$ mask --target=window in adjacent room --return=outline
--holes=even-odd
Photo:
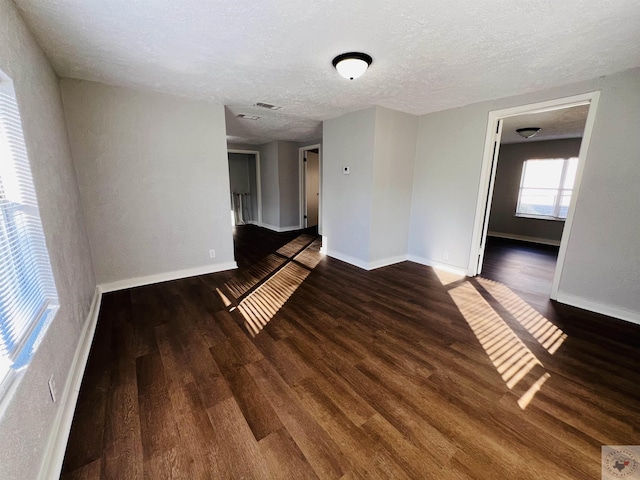
[[[45,242],[29,161],[24,141],[20,116],[12,81],[0,71],[0,399],[4,398],[19,375],[27,366],[40,341],[58,308],[58,299]]]
[[[516,216],[561,220],[566,219],[567,215],[577,170],[578,158],[540,159],[531,159],[524,161],[516,211]]]

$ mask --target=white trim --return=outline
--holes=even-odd
[[[582,177],[586,162],[597,109],[599,101],[600,92],[595,92],[591,94],[591,100],[582,140],[578,157],[578,165],[566,220],[564,225],[558,257],[557,264],[551,289],[550,298],[557,299],[562,272],[564,265],[574,217],[576,204],[579,194]]]
[[[305,176],[304,155],[305,151],[318,149],[319,185],[318,214],[318,234],[321,234],[322,230],[322,178],[322,144],[314,144],[299,148],[299,212],[300,210],[299,221],[302,228],[306,228],[306,223],[304,217],[306,213],[306,191]]]
[[[43,480],[58,479],[60,475],[69,435],[82,381],[95,331],[99,314],[102,297],[102,289],[96,287],[90,310],[81,333],[70,369],[66,379],[64,390],[60,398],[60,405],[52,426],[46,447],[38,478]]]
[[[560,303],[569,305],[586,310],[608,316],[623,320],[640,325],[640,312],[637,312],[624,309],[586,299],[578,296],[558,292],[556,301]]]
[[[547,239],[544,238],[527,236],[500,232],[489,231],[486,236],[508,239],[517,240],[540,244],[555,246],[559,246],[561,241],[557,240]]]
[[[300,230],[302,229],[302,227],[298,225],[297,226],[281,227],[274,226],[269,224],[263,223],[261,226],[268,229],[279,233]]]
[[[406,260],[416,263],[434,268],[440,269],[462,276],[470,276],[468,271],[463,268],[458,267],[446,264],[423,257],[412,255],[408,255]]]
[[[578,168],[576,175],[573,192],[563,233],[550,298],[555,299],[557,295],[568,243],[583,170],[587,157],[588,148],[593,128],[600,93],[596,91],[573,96],[499,110],[489,112],[479,187],[477,200],[474,226],[468,266],[468,272],[471,277],[479,273],[479,258],[483,256],[485,240],[483,236],[485,232],[484,226],[489,217],[491,206],[487,199],[494,177],[491,172],[493,161],[495,134],[498,123],[502,119],[526,113],[536,113],[584,105],[590,105],[589,111],[580,148]]]
[[[407,260],[407,255],[398,255],[400,256],[390,257],[384,259],[373,261],[368,264],[369,265],[368,270],[372,270],[399,263],[403,262]]]
[[[331,251],[326,251],[326,255],[368,271],[399,263],[407,260],[407,256],[405,255],[396,256],[370,262],[366,262],[351,256],[343,254],[339,252]]]
[[[256,189],[258,216],[257,223],[254,221],[248,223],[262,225],[262,203],[261,180],[260,157],[260,152],[257,150],[227,149],[227,153],[251,154],[255,155],[256,167]]]
[[[330,250],[327,250],[326,255],[333,258],[355,266],[365,270],[369,270],[368,263],[354,257]]]
[[[185,278],[195,276],[209,274],[237,268],[236,261],[210,265],[175,271],[127,279],[99,284],[100,289],[104,293],[158,283]]]
[[[475,263],[472,268],[470,264],[467,271],[472,271],[476,274],[480,274],[483,263],[486,244],[486,237],[485,232],[487,232],[489,227],[489,214],[493,197],[497,167],[498,163],[503,123],[502,119],[498,118],[493,125],[487,132],[486,141],[490,141],[490,145],[485,144],[485,149],[488,147],[491,152],[490,157],[490,162],[488,166],[483,165],[482,174],[488,179],[480,182],[482,186],[488,180],[488,190],[482,197],[482,204],[477,205],[485,214],[479,235],[479,242],[480,242],[478,254],[475,258]],[[478,239],[471,245],[477,245]]]

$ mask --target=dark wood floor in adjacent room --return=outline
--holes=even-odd
[[[252,227],[237,228],[236,253],[241,269],[105,294],[62,469],[64,479],[204,479],[401,478],[424,479],[600,479],[600,445],[640,444],[640,327],[552,302],[525,283],[500,281],[497,257],[485,264],[485,278],[468,279],[408,262],[368,272],[331,258],[324,258],[314,267],[312,244],[301,254],[279,247],[295,239],[298,233],[274,234]],[[253,335],[243,314],[261,303],[241,304],[254,291],[271,319]],[[536,277],[534,268],[524,273]]]

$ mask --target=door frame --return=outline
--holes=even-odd
[[[299,224],[301,229],[307,228],[306,227],[305,217],[307,208],[306,197],[306,168],[304,160],[306,151],[318,149],[319,177],[319,188],[318,211],[318,234],[322,235],[322,146],[320,143],[302,147],[299,148],[299,200],[300,210]]]
[[[497,162],[497,153],[499,149],[501,138],[501,119],[525,114],[538,113],[584,105],[590,105],[579,152],[578,166],[573,190],[566,220],[561,239],[556,267],[550,295],[550,299],[557,299],[559,285],[563,270],[577,202],[584,168],[586,162],[600,95],[598,91],[493,111],[489,112],[479,187],[472,241],[468,267],[468,276],[477,276],[481,271],[485,251],[488,222],[490,214]]]
[[[260,152],[256,150],[234,149],[227,149],[227,153],[250,154],[255,155],[256,167],[256,185],[257,193],[256,191],[257,199],[257,221],[256,225],[262,226],[262,209],[261,186],[260,161]]]

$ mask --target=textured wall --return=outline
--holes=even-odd
[[[259,147],[260,155],[260,172],[262,205],[262,218],[263,224],[276,228],[280,226],[279,173],[278,175],[278,141],[272,141]]]
[[[640,123],[640,68],[592,81],[589,89],[600,89],[601,95],[588,156],[584,171],[560,286],[561,293],[577,296],[634,313],[640,320],[640,256],[639,252],[640,224],[640,137],[637,130]]]
[[[259,146],[260,156],[260,168],[262,204],[262,222],[268,228],[279,230],[299,227],[299,182],[298,149],[297,145],[291,142],[275,140],[266,144]]]
[[[228,154],[229,166],[230,188],[232,192],[246,193],[250,192],[249,169],[249,157],[251,157],[251,162],[253,162],[253,157],[246,154],[230,153]]]
[[[579,153],[581,139],[542,141],[501,145],[497,167],[489,225],[489,232],[503,233],[555,241],[560,242],[564,225],[563,221],[548,220],[518,217],[515,216],[522,171],[523,162],[528,159],[561,158],[577,157]]]
[[[392,261],[406,256],[408,242],[410,213],[418,121],[416,116],[376,106],[374,161],[373,198],[370,240],[370,261],[374,263]]]
[[[442,263],[465,269],[468,265],[481,165],[488,110],[487,104],[480,104],[436,113],[420,117],[419,124],[411,208],[411,217],[409,243],[409,255],[431,262]],[[449,252],[449,258],[445,259],[444,251]]]
[[[637,160],[640,149],[640,136],[636,133],[640,120],[640,68],[605,77],[531,94],[497,100],[432,114],[421,117],[418,136],[410,231],[409,254],[467,269],[468,265],[481,168],[488,112],[506,108],[599,90],[601,94],[592,137],[575,212],[574,222],[566,253],[565,266],[558,293],[577,297],[630,312],[636,315],[640,314],[640,283],[640,258],[637,245],[640,234],[640,198],[637,186],[640,182],[640,164]],[[450,258],[446,261],[442,255],[443,250],[450,250]]]
[[[11,0],[0,0],[0,68],[13,79],[23,125],[25,140],[30,160],[43,226],[61,306],[13,397],[0,417],[0,479],[36,479],[58,404],[51,403],[46,382],[51,374],[55,376],[58,392],[62,392],[82,328],[87,317],[95,287],[95,283],[89,247],[75,174],[68,143],[58,81],[49,64],[19,16]]]
[[[284,141],[278,141],[279,181],[280,215],[279,226],[282,228],[295,227],[299,227],[300,221],[299,175],[299,150],[295,143]]]
[[[234,261],[230,217],[230,193],[223,107],[203,102],[109,86],[92,82],[63,79],[61,84],[71,146],[80,188],[98,283],[106,283],[200,267],[205,268]],[[216,259],[209,259],[209,249],[216,249]]]
[[[322,214],[323,235],[326,239],[326,246],[329,254],[363,267],[369,266],[369,245],[372,210],[372,197],[376,108],[374,107],[344,115],[338,118],[325,121],[323,125],[324,136],[323,141],[322,192],[323,197]],[[342,166],[350,166],[350,175],[343,175]]]

